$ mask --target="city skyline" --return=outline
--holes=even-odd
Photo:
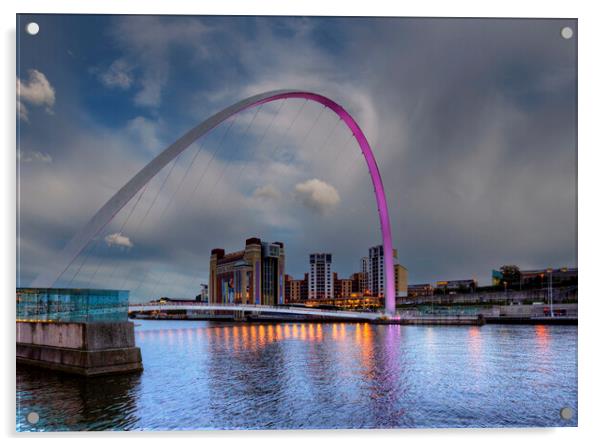
[[[304,254],[307,261],[304,269],[299,273],[292,273],[285,269],[283,274],[296,281],[303,280],[306,276],[311,277],[312,256],[330,256],[329,265],[335,265],[329,269],[333,282],[335,276],[339,276],[338,280],[347,280],[359,273],[367,273],[363,270],[366,266],[363,265],[364,261],[369,259],[369,256],[363,256],[357,259],[357,267],[349,273],[343,273],[337,268],[336,253],[316,252],[308,252]],[[475,278],[467,276],[449,277],[435,277],[432,281],[420,282],[415,282],[408,280],[407,286],[415,286],[427,284],[431,285],[435,285],[439,282],[451,282],[474,281],[476,286],[482,286],[486,287],[498,285],[500,279],[494,273],[499,273],[498,269],[505,265],[493,266],[488,269],[489,273],[482,282]],[[545,267],[530,270],[514,264],[508,264],[511,266],[516,266],[524,273],[529,273],[533,271],[539,273],[550,269],[559,271],[568,270],[577,270],[577,267],[570,265],[549,265]],[[411,272],[405,266],[397,262],[397,249],[394,249],[396,262],[395,267],[400,266],[406,269],[409,280]],[[382,247],[382,245],[377,245],[366,249],[370,252],[373,249]],[[287,262],[291,259],[290,255],[287,255]],[[366,277],[366,281],[370,280]]]
[[[44,41],[35,46],[23,36],[19,65],[21,126],[20,179],[20,275],[25,286],[115,190],[192,123],[249,94],[281,87],[308,88],[332,96],[349,108],[373,146],[389,198],[394,246],[398,248],[399,262],[410,270],[410,283],[432,282],[441,278],[472,277],[486,281],[492,268],[511,263],[533,268],[555,265],[576,266],[576,183],[574,42],[547,38],[558,33],[555,21],[513,23],[518,37],[508,39],[507,25],[498,20],[482,23],[461,20],[389,19],[377,28],[353,19],[255,18],[186,18],[183,27],[168,17],[120,17],[48,16],[39,18]],[[299,277],[303,270],[303,252],[336,252],[339,273],[347,276],[357,269],[358,254],[381,242],[371,187],[359,150],[332,116],[323,116],[308,145],[301,144],[305,132],[321,109],[293,101],[263,109],[248,141],[240,141],[254,114],[248,113],[232,126],[233,130],[190,206],[161,216],[153,215],[139,233],[118,232],[119,224],[101,238],[91,260],[131,266],[134,277],[149,270],[169,283],[183,283],[180,293],[209,274],[197,268],[214,245],[230,250],[249,232],[270,240],[286,239],[289,257],[288,272]],[[210,164],[209,152],[227,130],[218,128],[199,155],[199,166]],[[259,61],[246,58],[236,50],[241,41],[263,51]],[[188,153],[174,169],[174,176],[182,175],[193,153]],[[274,116],[277,124],[262,143],[261,134]],[[76,30],[82,38],[65,44],[64,36]],[[169,193],[157,200],[159,209],[169,208]],[[284,133],[297,113],[301,117],[288,135]],[[391,47],[372,51],[381,41],[392,42]],[[227,184],[241,168],[246,175]],[[304,54],[302,64],[296,61],[294,53]],[[97,35],[106,37],[97,49]],[[466,45],[480,57],[472,59]],[[362,247],[347,241],[362,240]],[[319,149],[332,133],[331,142]],[[390,74],[374,67],[386,66]],[[168,56],[178,63],[166,64]],[[167,192],[178,184],[169,182]]]

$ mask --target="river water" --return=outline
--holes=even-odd
[[[22,431],[111,430],[361,428],[577,426],[577,327],[557,326],[486,325],[481,327],[431,327],[337,323],[331,324],[295,323],[262,325],[217,323],[198,321],[136,321],[136,342],[141,349],[145,370],[142,374],[85,379],[24,367],[17,367],[17,429]],[[560,419],[559,412],[562,407],[572,408],[574,416],[569,420]],[[39,414],[40,422],[31,426],[25,419],[32,410]]]

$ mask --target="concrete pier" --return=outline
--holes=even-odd
[[[86,376],[94,376],[135,372],[142,371],[142,361],[140,349],[135,346],[133,322],[17,322],[16,357],[18,363]]]

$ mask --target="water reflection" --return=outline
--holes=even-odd
[[[481,356],[481,345],[482,341],[481,336],[481,327],[470,327],[468,330],[468,344],[472,359],[476,362],[478,362],[478,360]]]
[[[121,375],[105,378],[84,379],[23,366],[17,366],[17,430],[30,430],[31,426],[26,421],[27,414],[33,410],[40,414],[40,421],[35,426],[35,430],[50,430],[54,431],[75,430],[128,430],[140,422],[137,413],[137,390],[140,384],[141,375]]]
[[[18,368],[19,427],[29,429],[24,417],[31,409],[39,412],[42,420],[35,429],[48,430],[119,429],[311,428],[481,426],[535,426],[576,425],[576,418],[566,423],[558,418],[558,408],[567,405],[577,410],[576,355],[577,328],[536,326],[432,327],[381,326],[364,323],[342,324],[291,323],[287,324],[231,324],[183,321],[141,321],[136,328],[137,343],[141,347],[145,369],[143,374],[85,380],[28,369]]]
[[[534,327],[535,329],[537,345],[543,350],[547,350],[549,342],[549,331],[547,326],[543,325],[537,325]]]

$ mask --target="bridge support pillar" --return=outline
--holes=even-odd
[[[133,322],[97,322],[85,323],[63,322],[17,322],[17,336],[16,355],[17,363],[25,364],[85,376],[95,376],[143,371],[140,349],[135,346]]]
[[[246,318],[244,310],[239,310],[241,311],[235,311],[234,314],[234,320],[239,321],[245,321],[246,319]]]

